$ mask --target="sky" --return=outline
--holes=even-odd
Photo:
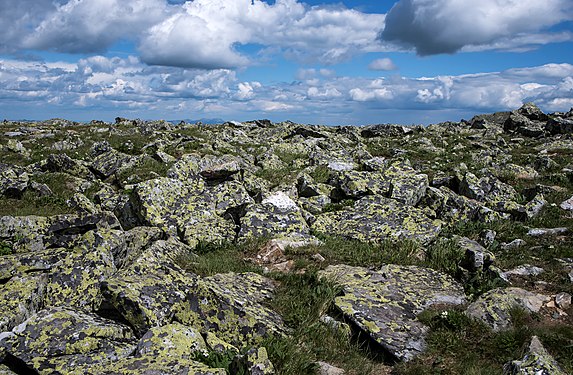
[[[361,125],[383,123],[426,124],[472,118],[475,114],[515,109],[532,100],[546,112],[567,111],[573,107],[573,0],[239,0],[0,0],[0,118],[38,120],[59,117],[79,121],[112,120],[116,117],[177,120],[186,119],[250,120],[268,118],[275,122],[289,120],[301,123],[335,125]]]

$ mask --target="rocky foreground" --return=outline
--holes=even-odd
[[[477,116],[470,121],[422,126],[376,125],[364,127],[327,127],[260,121],[214,125],[135,121],[118,118],[114,124],[95,121],[85,125],[57,119],[43,122],[4,122],[0,127],[0,374],[134,374],[415,373],[563,374],[573,371],[573,238],[573,112],[545,114],[531,103],[515,111]],[[492,359],[485,348],[491,344],[469,336],[465,345],[476,345],[474,373],[462,367],[458,344],[449,347],[439,340],[445,333],[462,334],[475,325],[495,346],[500,337],[513,337]],[[368,364],[367,368],[345,362],[345,353],[326,354],[328,349],[301,339],[304,326],[322,330],[325,347],[334,335]],[[292,308],[306,292],[317,294],[328,285],[334,292],[305,320],[292,318]],[[275,343],[286,342],[301,353],[309,353],[309,363],[295,371]],[[317,282],[285,304],[288,280],[313,274]]]

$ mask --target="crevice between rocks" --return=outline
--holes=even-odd
[[[10,370],[19,375],[39,375],[39,373],[33,369],[30,368],[25,362],[9,353],[6,353],[4,358],[1,363],[8,367]]]

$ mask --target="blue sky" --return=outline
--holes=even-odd
[[[0,70],[0,117],[12,119],[41,119],[61,117],[82,121],[94,119],[112,120],[116,116],[151,119],[188,119],[215,118],[240,121],[259,118],[334,125],[386,123],[429,123],[470,118],[473,114],[513,109],[530,100],[546,111],[566,111],[573,107],[573,0],[401,0],[397,1],[201,0],[0,0]]]

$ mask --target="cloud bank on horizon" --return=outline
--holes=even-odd
[[[128,114],[151,118],[217,117],[246,119],[260,116],[318,123],[430,122],[444,120],[446,116],[513,108],[526,101],[535,101],[546,110],[566,110],[573,105],[573,2],[569,0],[484,0],[479,2],[463,0],[399,0],[391,6],[355,0],[352,8],[339,1],[259,0],[21,0],[17,2],[0,0],[0,25],[4,31],[0,36],[0,115],[10,118],[41,118],[59,116],[83,119]],[[424,115],[416,121],[412,112]]]

